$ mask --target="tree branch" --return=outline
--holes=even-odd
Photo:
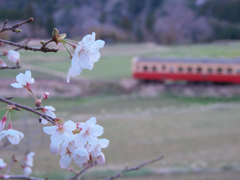
[[[34,19],[32,18],[28,18],[30,19],[20,22],[22,23],[15,24],[10,27],[6,27],[7,23],[8,23],[8,19],[6,20],[5,21],[3,26],[1,30],[0,29],[0,33],[5,31],[10,30],[13,32],[16,32],[16,28],[26,23],[32,22]]]
[[[23,49],[27,50],[36,51],[40,51],[45,53],[50,52],[56,52],[60,49],[53,49],[47,48],[47,47],[43,45],[42,47],[32,47],[22,44],[20,44],[13,42],[0,39],[0,42],[2,42],[6,44],[13,45],[11,46],[16,46]],[[51,43],[53,41],[52,39]]]
[[[0,101],[7,104],[17,106],[15,107],[21,108],[33,113],[38,115],[50,122],[54,124],[55,124],[54,118],[51,117],[46,115],[46,114],[41,113],[28,106],[23,106],[25,105],[18,104],[14,102],[7,100],[9,98],[0,97]]]
[[[11,180],[15,179],[19,179],[34,180],[46,180],[44,179],[39,178],[24,176],[26,175],[0,175],[0,179],[10,179]]]
[[[110,180],[115,179],[122,176],[122,174],[127,172],[134,171],[138,170],[144,166],[154,163],[158,161],[159,161],[164,158],[164,156],[160,156],[160,157],[154,159],[143,163],[137,166],[130,168],[126,167],[121,171],[114,175],[108,178],[104,179],[105,180]]]
[[[18,69],[22,67],[20,66],[8,66],[4,67],[0,67],[0,69]]]

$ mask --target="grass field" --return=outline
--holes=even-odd
[[[238,179],[240,174],[234,171],[205,174],[187,174],[162,176],[155,174],[151,174],[152,170],[157,172],[160,168],[173,167],[192,167],[217,168],[225,166],[240,166],[240,120],[240,101],[238,97],[229,99],[225,98],[191,98],[162,95],[151,98],[131,95],[110,97],[106,95],[100,97],[76,98],[72,99],[52,98],[44,101],[42,105],[51,105],[56,108],[57,117],[61,117],[66,120],[70,119],[76,122],[86,121],[93,116],[98,119],[98,123],[104,127],[104,133],[102,137],[111,140],[108,148],[103,150],[106,156],[106,162],[105,166],[93,168],[84,179],[96,179],[108,176],[126,165],[132,166],[161,155],[166,156],[163,160],[147,167],[135,174],[120,179],[125,180],[147,179],[152,180],[162,179],[167,180],[209,180]],[[220,44],[164,47],[151,44],[122,44],[107,46],[102,51],[102,57],[92,71],[85,70],[79,78],[103,79],[119,79],[131,76],[131,58],[136,55],[149,56],[170,56],[174,55],[180,57],[190,56],[197,57],[207,56],[216,57],[222,56],[233,57],[240,56],[240,43],[231,43],[227,44]],[[11,116],[14,128],[24,132],[26,136],[18,146],[10,146],[1,151],[1,157],[9,163],[10,157],[9,152],[13,153],[15,149],[18,155],[22,154],[29,148],[36,153],[33,175],[41,177],[50,177],[54,179],[61,179],[72,174],[61,170],[58,164],[60,156],[49,154],[50,137],[42,132],[42,125],[38,123],[38,117],[26,112],[21,112],[13,112]],[[60,74],[66,74],[70,64],[67,52],[62,51],[58,54],[50,54],[35,53],[34,59],[31,58],[31,52],[25,52],[21,53],[22,64],[34,67],[33,74],[36,79],[52,79],[63,78]],[[6,70],[0,73],[0,77],[10,78],[23,71],[23,69],[16,71]],[[34,103],[32,99],[20,99],[15,96],[14,101],[30,106]],[[47,74],[52,70],[59,72],[59,76]],[[46,72],[38,72],[41,66]],[[4,107],[0,102],[0,109]],[[4,112],[0,112],[1,118]],[[18,166],[15,172],[20,170]]]

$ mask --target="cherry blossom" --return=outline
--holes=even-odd
[[[17,51],[11,50],[7,51],[9,52],[4,52],[4,54],[8,56],[6,57],[11,61],[15,63],[18,61],[19,63],[20,59],[20,55]]]
[[[2,169],[6,167],[7,165],[2,158],[1,160],[0,158],[0,169]]]
[[[58,154],[60,150],[60,145],[56,145],[53,143],[51,143],[50,146],[50,153],[53,154]]]
[[[56,109],[51,106],[46,106],[41,110],[42,112],[43,113],[53,118],[56,118],[55,112],[54,114],[52,111],[56,111],[54,110]],[[42,124],[46,124],[49,122],[45,119],[40,117],[41,118],[41,122]]]
[[[74,138],[72,130],[73,132],[76,128],[76,124],[73,121],[69,120],[68,121],[63,124],[64,125],[58,124],[55,126],[44,127],[43,130],[46,134],[52,135],[51,138],[51,142],[56,145],[60,145],[64,142],[63,141],[69,142],[73,141]]]
[[[89,160],[89,155],[86,149],[82,147],[77,149],[76,149],[73,154],[74,162],[80,166],[80,167]]]
[[[23,174],[26,176],[28,176],[32,173],[32,169],[30,167],[26,166],[25,166],[23,170]]]
[[[29,152],[25,158],[25,161],[26,165],[32,167],[33,165],[33,156],[36,154],[34,152],[30,152],[30,154]]]
[[[101,153],[101,148],[107,148],[109,144],[109,140],[105,139],[99,139],[98,142],[99,143],[95,146],[91,146],[89,150],[90,153],[91,151],[91,155],[94,157],[96,157],[101,156],[102,152]]]
[[[30,85],[34,83],[35,82],[33,77],[32,79],[31,76],[31,72],[32,71],[29,70],[25,71],[25,74],[21,73],[16,76],[16,81],[19,83],[12,83],[11,86],[15,88],[27,88],[30,92],[31,90],[31,89]]]
[[[76,147],[81,147],[85,145],[88,141],[91,145],[96,145],[98,144],[98,140],[97,137],[102,135],[103,133],[103,127],[99,125],[96,124],[96,118],[93,117],[84,123],[78,123],[77,126],[80,131],[80,133],[76,135],[75,142]]]
[[[24,137],[24,134],[23,133],[13,129],[6,129],[8,130],[4,130],[0,132],[0,142],[6,135],[7,137],[7,139],[12,143],[10,144],[15,145],[19,144],[20,140]]]
[[[105,43],[103,40],[99,40],[95,41],[95,34],[93,31],[92,35],[87,35],[84,37],[83,37],[82,41],[78,42],[78,44],[76,47],[75,52],[73,56],[71,61],[71,65],[68,72],[67,78],[67,82],[70,82],[70,77],[75,77],[79,75],[81,73],[82,69],[87,69],[92,70],[95,62],[97,62],[100,57],[99,48],[103,48]]]
[[[62,169],[66,169],[71,163],[72,162],[72,158],[71,155],[67,154],[63,156],[62,156],[59,162],[60,166]]]

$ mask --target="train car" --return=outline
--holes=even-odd
[[[204,58],[200,59],[186,58],[158,58],[134,57],[132,61],[132,74],[133,78],[143,80],[152,80],[163,81],[163,82],[167,80],[176,81],[205,82],[229,83],[240,84],[240,58],[226,59],[228,58]]]

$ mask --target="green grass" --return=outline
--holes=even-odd
[[[240,56],[240,42],[232,42],[234,43],[222,44],[212,44],[176,46],[163,47],[163,46],[144,44],[122,44],[108,45],[100,50],[102,56],[99,61],[100,62],[95,63],[93,71],[83,70],[80,77],[95,79],[117,79],[127,77],[131,77],[131,59],[135,56],[156,56],[169,57],[173,56],[180,57],[185,57],[190,56],[194,58],[207,56],[210,57],[220,57],[222,56],[231,58]],[[65,50],[61,50],[57,53],[47,53],[35,52],[21,51],[21,60],[23,64],[28,64],[33,65],[37,68],[42,67],[46,69],[46,73],[33,73],[34,77],[46,78],[47,74],[50,78],[57,78],[52,75],[48,75],[48,71],[55,70],[67,74],[70,64],[70,59],[68,54]],[[12,70],[1,71],[0,77],[12,77]],[[15,72],[19,72],[24,70],[19,70]]]

